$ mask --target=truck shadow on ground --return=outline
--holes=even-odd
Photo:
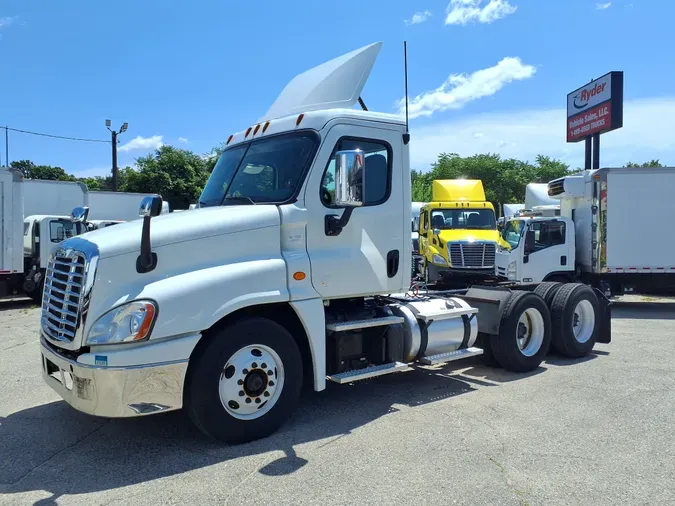
[[[64,494],[81,494],[114,489],[175,475],[244,457],[282,450],[285,456],[265,465],[257,471],[270,476],[288,475],[303,467],[308,461],[297,456],[294,448],[298,445],[325,439],[327,444],[371,422],[399,410],[401,406],[415,407],[469,393],[477,388],[472,384],[498,386],[478,378],[490,378],[498,383],[528,376],[501,371],[492,377],[489,369],[476,361],[471,368],[474,372],[472,379],[455,372],[451,365],[428,369],[419,369],[347,385],[330,385],[324,393],[305,392],[295,416],[279,431],[268,438],[241,445],[227,446],[213,441],[200,434],[181,411],[143,418],[110,420],[100,419],[78,413],[64,402],[58,401],[24,410],[0,419],[0,495],[44,490],[52,495],[36,504],[55,504],[57,499]]]
[[[634,319],[671,320],[675,319],[675,302],[612,302],[612,319]]]
[[[8,299],[0,299],[0,312],[11,310],[26,309],[35,309],[39,307],[39,306],[36,302],[29,298],[12,298]]]

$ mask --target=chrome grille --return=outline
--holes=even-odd
[[[496,245],[493,243],[487,243],[476,242],[472,243],[449,243],[449,255],[452,267],[457,268],[494,268],[496,252]]]
[[[41,323],[42,329],[46,336],[54,340],[64,342],[72,342],[75,338],[79,323],[80,317],[82,290],[84,283],[86,261],[84,254],[71,250],[66,251],[59,249],[51,258],[46,271],[43,298]]]

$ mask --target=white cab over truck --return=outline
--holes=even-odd
[[[548,194],[559,202],[560,216],[521,216],[508,222],[502,236],[512,249],[501,249],[497,255],[497,275],[503,279],[523,283],[535,283],[545,281],[578,281],[590,284],[608,294],[620,294],[624,292],[650,292],[675,288],[675,237],[671,232],[670,224],[675,217],[672,205],[672,196],[675,191],[675,168],[604,168],[580,173],[551,181],[548,186]]]
[[[582,284],[563,285],[551,299],[551,283],[515,290],[477,287],[451,294],[408,294],[411,280],[411,188],[408,129],[399,116],[353,110],[382,44],[376,43],[338,58],[294,78],[260,121],[230,136],[201,196],[198,210],[161,216],[161,197],[146,198],[141,209],[143,220],[121,224],[65,241],[50,262],[53,279],[45,286],[40,335],[44,380],[77,410],[105,417],[139,416],[183,408],[202,431],[224,442],[241,442],[263,437],[275,431],[292,413],[304,382],[321,392],[329,381],[341,384],[478,355],[513,372],[536,369],[552,344],[572,358],[588,354],[596,342],[610,342],[609,305],[602,295]]]
[[[86,232],[86,228],[81,221],[73,219],[73,209],[79,209],[78,214],[86,218],[87,188],[79,183],[35,180],[24,180],[19,170],[11,169],[0,169],[0,244],[2,252],[0,259],[0,296],[25,294],[37,301],[42,301],[42,287],[48,261],[53,248],[66,239]]]
[[[90,221],[105,221],[106,223],[128,221],[139,219],[138,212],[141,201],[150,194],[143,193],[100,191],[89,191],[89,205],[90,209],[89,218]]]

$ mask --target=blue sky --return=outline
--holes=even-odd
[[[130,129],[120,137],[120,165],[129,164],[163,142],[206,153],[233,132],[246,128],[263,114],[292,76],[324,61],[378,40],[385,43],[362,96],[370,109],[394,113],[403,93],[402,40],[409,41],[409,89],[416,118],[411,121],[411,155],[413,168],[427,168],[441,150],[465,155],[490,151],[531,160],[538,153],[559,157],[576,167],[583,162],[583,144],[565,144],[565,99],[568,92],[611,70],[625,71],[625,128],[602,136],[602,166],[655,158],[675,166],[675,33],[672,29],[675,2],[667,0],[590,1],[581,0],[384,0],[325,2],[198,0],[192,2],[180,1],[4,0],[0,6],[0,62],[4,71],[0,84],[0,125],[58,135],[104,139],[109,136],[104,123],[108,117],[116,127],[127,120]],[[77,175],[104,174],[110,168],[110,145],[54,140],[10,132],[10,160],[30,158],[38,163],[58,165]],[[4,142],[0,142],[0,152],[5,163]]]

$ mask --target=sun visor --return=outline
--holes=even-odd
[[[357,102],[371,71],[381,47],[383,43],[379,42],[364,47],[329,61],[298,75],[289,82],[264,116],[258,121],[260,122],[296,113],[302,113],[315,110],[341,108],[350,108]]]

